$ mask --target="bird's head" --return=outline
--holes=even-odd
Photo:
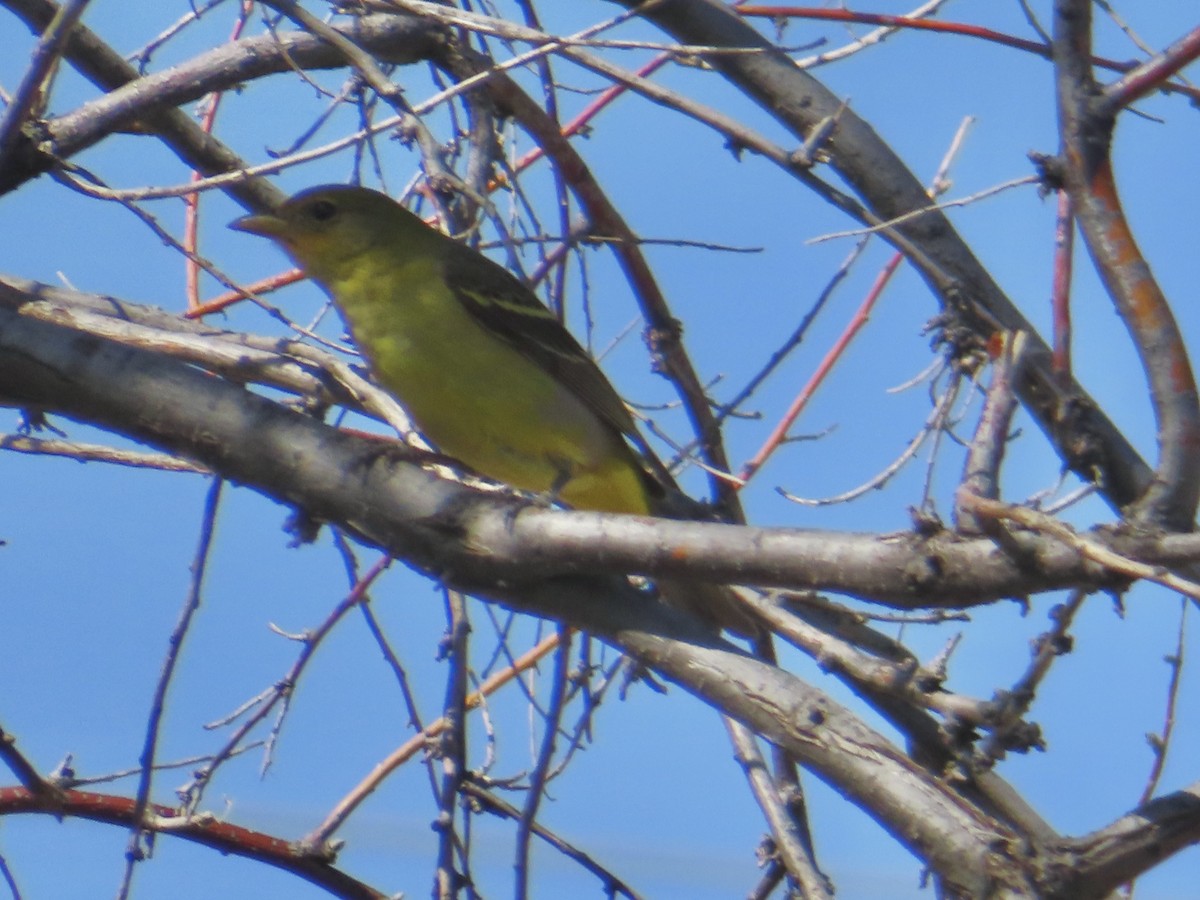
[[[443,237],[385,194],[365,188],[341,185],[327,185],[308,189],[291,197],[272,212],[245,216],[229,224],[232,229],[267,237],[275,241],[311,276],[320,281],[334,280],[345,263],[382,246],[413,248]]]

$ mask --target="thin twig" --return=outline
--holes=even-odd
[[[0,120],[0,171],[6,166],[18,140],[22,128],[27,121],[38,116],[45,104],[50,79],[63,51],[64,45],[90,0],[69,0],[58,7],[53,20],[42,34],[34,51],[29,65]]]
[[[1026,670],[1010,689],[997,695],[994,701],[996,709],[990,725],[992,730],[976,752],[973,763],[981,768],[990,767],[1010,749],[1024,750],[1041,745],[1040,731],[1036,726],[1024,724],[1023,718],[1033,704],[1038,687],[1048,674],[1053,662],[1073,649],[1069,632],[1075,617],[1088,596],[1086,591],[1073,591],[1066,603],[1056,606],[1050,611],[1051,627],[1034,641],[1032,658]]]
[[[461,886],[469,881],[466,877],[467,858],[461,853],[456,823],[457,800],[467,775],[466,754],[466,705],[469,663],[467,653],[470,628],[466,612],[466,597],[459,592],[446,589],[447,633],[442,642],[442,654],[449,664],[443,714],[446,725],[436,737],[436,752],[441,761],[443,774],[439,792],[439,811],[434,825],[438,838],[435,881],[435,896],[440,900],[452,900],[457,897]]]
[[[532,828],[533,834],[545,841],[561,853],[576,862],[599,878],[603,883],[608,896],[622,895],[632,900],[641,900],[640,895],[621,879],[611,872],[594,861],[589,855],[552,832],[540,823],[533,823]],[[522,816],[519,810],[499,798],[472,779],[463,782],[461,790],[488,811],[516,821]]]
[[[863,228],[828,233],[808,239],[805,244],[814,245],[833,240],[886,232],[895,227],[931,213],[973,204],[990,197],[1015,188],[1039,184],[1042,180],[1040,175],[1034,174],[1015,178],[987,188],[965,197],[933,203],[929,205]]]
[[[1186,623],[1189,604],[1185,599],[1181,599],[1176,647],[1174,653],[1163,658],[1170,669],[1163,725],[1159,733],[1146,736],[1153,754],[1153,763],[1138,803],[1142,805],[1148,803],[1157,791],[1165,766],[1176,723],[1176,713],[1183,673],[1186,645]]]
[[[0,728],[0,760],[6,764],[23,786],[33,794],[54,797],[61,793],[54,781],[44,778],[28,758],[16,748],[16,737]]]
[[[207,571],[224,480],[214,477],[211,481],[202,516],[199,544],[191,568],[192,577],[187,596],[168,641],[168,650],[152,697],[143,747],[139,760],[142,770],[137,789],[133,822],[126,851],[126,866],[117,896],[122,900],[129,896],[135,866],[143,857],[145,850],[143,842],[147,836],[143,821],[149,808],[151,788],[161,721],[165,710],[166,694],[178,664],[184,641],[201,601],[204,577]]]
[[[571,648],[571,628],[561,624],[558,628],[558,645],[554,657],[554,666],[541,744],[530,779],[529,789],[517,825],[515,859],[515,896],[521,900],[527,897],[530,884],[530,847],[533,830],[555,752],[556,742],[564,709],[564,700],[567,682],[567,669]]]
[[[408,740],[377,765],[349,794],[342,798],[321,824],[303,839],[306,846],[322,846],[367,797],[376,790],[391,772],[428,747],[431,741],[439,737],[450,724],[443,716],[428,724],[421,733]],[[489,696],[536,664],[558,646],[559,636],[555,634],[543,640],[519,659],[514,667],[495,673],[466,698],[464,708],[468,710],[477,708]]]
[[[102,462],[137,468],[146,468],[167,471],[201,474],[211,474],[207,468],[183,459],[166,454],[121,449],[94,444],[52,439],[42,439],[21,435],[0,435],[0,449],[34,455],[63,457],[85,462]]]
[[[178,791],[185,809],[194,810],[199,804],[217,768],[233,755],[242,744],[243,739],[278,705],[287,701],[297,681],[320,644],[347,612],[361,601],[369,587],[390,564],[389,557],[382,557],[328,615],[318,628],[304,635],[297,658],[287,673],[277,682],[238,711],[237,716],[252,708],[257,707],[241,724],[213,756],[212,761],[196,771],[192,782]]]

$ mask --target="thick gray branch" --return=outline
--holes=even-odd
[[[453,527],[470,549],[471,566],[493,578],[508,578],[533,566],[546,573],[588,575],[619,572],[657,576],[676,575],[753,585],[831,591],[901,608],[935,607],[964,608],[1066,587],[1121,588],[1125,583],[1056,539],[1030,532],[1012,530],[1003,550],[988,538],[963,539],[947,531],[925,537],[912,532],[887,535],[780,528],[758,528],[701,522],[678,522],[546,509],[493,495],[483,498],[457,485],[438,482],[455,497],[459,513]],[[0,279],[0,306],[80,331],[172,355],[240,383],[258,383],[345,404],[357,401],[329,372],[339,363],[317,349],[292,342],[227,332],[147,307],[13,278]],[[1200,558],[1200,536],[1137,537],[1094,533],[1092,538],[1134,558],[1155,564],[1176,565]]]

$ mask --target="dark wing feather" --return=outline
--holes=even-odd
[[[528,287],[503,267],[467,247],[458,244],[446,254],[444,276],[449,286],[466,309],[486,329],[499,337],[571,390],[604,421],[621,433],[630,436],[640,447],[644,445],[622,400],[594,361],[570,333]]]

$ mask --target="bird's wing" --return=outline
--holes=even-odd
[[[451,252],[446,255],[444,277],[454,294],[476,321],[565,385],[602,419],[618,431],[643,444],[630,414],[607,378],[579,343],[530,289],[505,268],[461,245],[457,245],[462,252]]]

